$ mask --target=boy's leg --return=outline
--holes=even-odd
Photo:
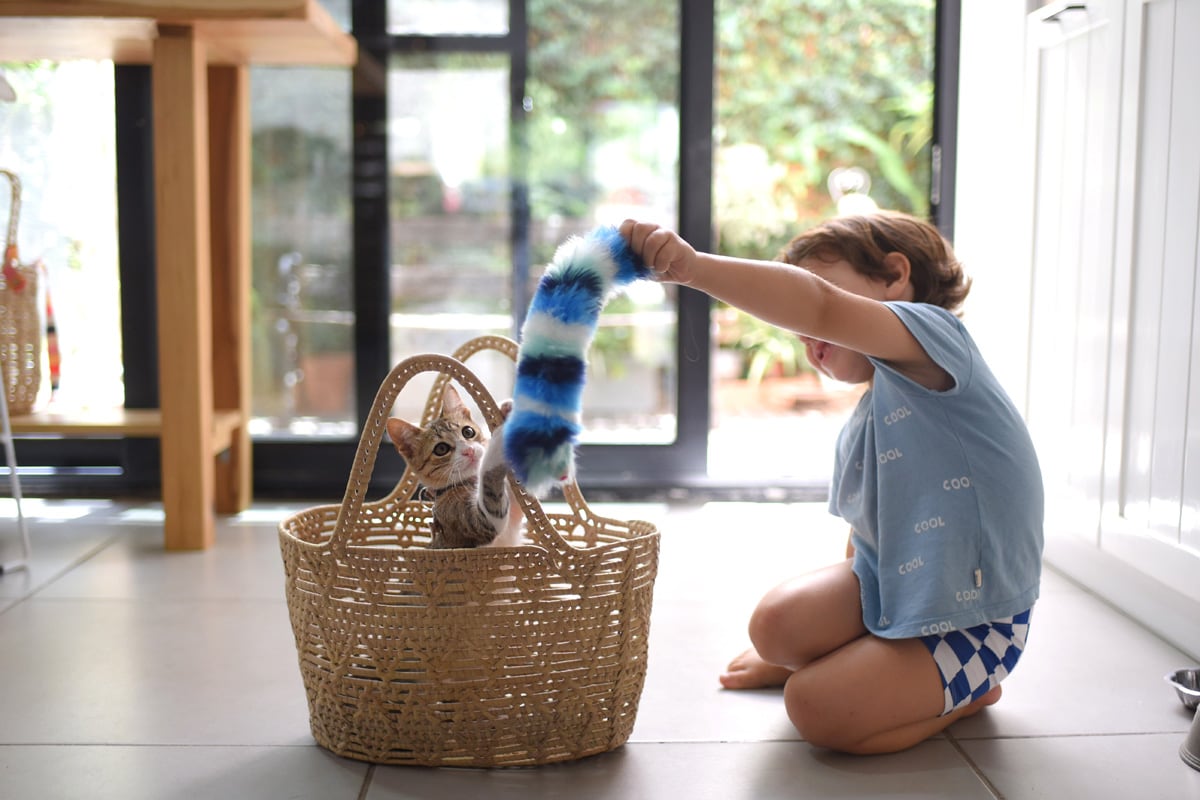
[[[943,730],[957,720],[999,700],[999,687],[971,705],[942,717],[944,694],[940,672],[924,644],[918,639],[889,640],[866,634],[829,655],[794,672],[783,690],[788,714],[801,736],[811,744],[851,753],[883,753],[904,750]]]
[[[999,699],[998,688],[975,703],[946,716],[939,716],[945,704],[941,673],[925,645],[918,639],[888,640],[868,634],[863,624],[859,582],[848,560],[782,584],[766,594],[751,618],[750,633],[754,648],[735,659],[721,681],[730,689],[785,684],[784,694],[789,716],[804,739],[815,745],[855,753],[895,752],[914,745]]]
[[[820,658],[866,633],[863,627],[859,583],[852,571],[850,561],[846,561],[793,579],[770,590],[762,599],[753,614],[749,626],[750,637],[754,647],[733,660],[721,678],[721,684],[730,689],[758,688],[784,685],[791,672],[803,665]]]

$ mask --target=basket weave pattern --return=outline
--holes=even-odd
[[[13,415],[26,414],[33,410],[41,384],[41,365],[42,323],[38,306],[38,269],[36,265],[23,265],[19,263],[17,240],[21,187],[18,176],[7,170],[0,170],[0,174],[7,178],[11,185],[11,207],[4,253],[4,269],[0,273],[0,371],[9,411]]]
[[[626,742],[632,730],[645,677],[650,615],[660,536],[650,522],[609,520],[591,513],[574,483],[563,486],[570,513],[549,514],[513,480],[509,481],[526,517],[525,547],[429,550],[431,506],[412,499],[418,480],[408,471],[387,498],[373,503],[363,499],[391,407],[408,379],[421,372],[438,372],[426,406],[423,425],[436,416],[444,384],[452,378],[472,395],[491,428],[500,421],[498,405],[462,362],[479,349],[497,349],[516,359],[516,343],[499,337],[482,337],[466,344],[454,356],[418,355],[397,364],[380,389],[363,432],[343,504],[313,507],[286,518],[279,526],[288,604],[315,741],[338,755],[383,764],[492,767],[544,764],[606,752]]]

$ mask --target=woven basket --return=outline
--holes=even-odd
[[[550,514],[511,477],[510,483],[526,517],[526,545],[518,548],[429,549],[431,505],[413,499],[418,480],[407,470],[393,491],[380,502],[363,501],[390,410],[405,383],[422,372],[437,372],[422,423],[436,417],[444,384],[453,378],[472,395],[491,428],[500,420],[497,404],[463,362],[476,351],[494,348],[516,359],[516,343],[500,337],[481,337],[465,344],[453,357],[420,354],[399,363],[381,386],[364,429],[342,504],[313,507],[288,517],[279,525],[288,606],[309,706],[312,733],[318,744],[339,755],[381,764],[486,767],[548,764],[605,752],[624,744],[632,731],[645,678],[649,625],[659,546],[659,531],[647,521],[622,522],[593,515],[574,483],[563,486],[570,513]]]
[[[42,339],[42,321],[39,313],[38,292],[38,265],[20,265],[17,243],[17,231],[20,207],[21,186],[18,176],[7,170],[0,171],[11,183],[11,204],[3,264],[0,273],[0,371],[9,411],[13,415],[27,414],[33,409],[41,385]]]

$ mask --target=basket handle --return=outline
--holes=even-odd
[[[453,353],[452,358],[464,363],[473,355],[484,350],[495,350],[507,356],[516,364],[518,343],[506,337],[495,335],[481,335],[466,342]],[[414,471],[407,466],[402,476],[387,496],[372,504],[382,509],[405,503],[412,498],[420,482]],[[445,387],[452,380],[449,374],[438,372],[429,393],[421,417],[420,425],[425,428],[439,415]]]
[[[2,269],[5,280],[7,286],[16,291],[22,290],[25,284],[25,280],[18,270],[19,260],[17,237],[17,232],[20,209],[21,182],[18,176],[10,170],[0,169],[0,173],[9,180],[11,187],[10,215],[7,229]]]
[[[11,248],[15,253],[17,242],[17,232],[20,209],[21,183],[19,177],[12,171],[5,169],[0,169],[0,174],[9,180],[11,188],[11,195],[10,214],[6,237],[6,251]]]
[[[506,337],[494,335],[482,335],[470,339],[454,351],[452,358],[465,364],[470,357],[485,350],[492,350],[509,357],[515,365],[517,359],[518,347],[516,342]],[[445,386],[450,382],[452,376],[441,372],[436,378],[431,388],[425,405],[421,425],[426,426],[434,420],[440,413]],[[491,428],[491,420],[487,420]]]
[[[408,357],[394,366],[379,389],[363,429],[335,527],[328,543],[336,558],[343,559],[350,537],[350,529],[359,516],[386,426],[387,419],[400,391],[415,375],[433,371],[458,381],[475,400],[490,428],[494,428],[502,422],[499,407],[488,391],[474,374],[459,359],[439,354],[424,354]],[[567,556],[574,549],[554,529],[537,500],[523,490],[510,474],[510,483],[530,523],[530,531],[537,531],[538,543],[562,556]]]

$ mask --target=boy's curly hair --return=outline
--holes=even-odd
[[[914,289],[914,301],[940,306],[956,313],[970,290],[971,283],[951,247],[935,226],[921,219],[899,212],[881,211],[867,215],[836,217],[794,237],[779,255],[778,260],[798,266],[804,258],[814,257],[824,261],[845,260],[859,272],[871,278],[886,280],[896,277],[884,266],[884,257],[891,252],[899,252],[908,258],[911,266],[910,281]]]

